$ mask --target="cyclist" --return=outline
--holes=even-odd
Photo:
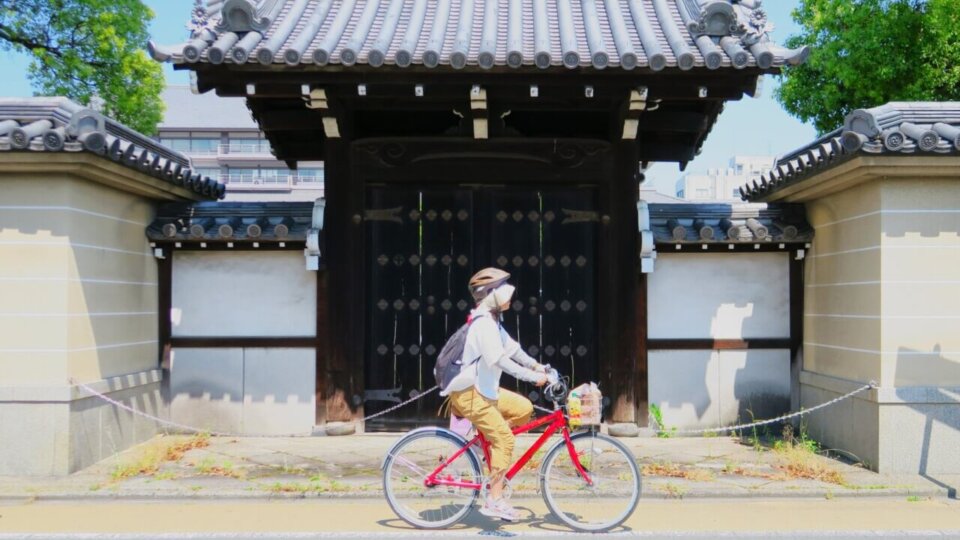
[[[507,468],[512,460],[515,441],[511,428],[525,424],[533,414],[533,404],[525,397],[500,387],[500,378],[503,370],[518,379],[542,386],[547,382],[546,368],[524,352],[516,341],[510,337],[501,325],[501,314],[509,309],[515,287],[506,283],[511,274],[496,268],[486,268],[476,273],[469,281],[469,290],[476,303],[467,320],[470,324],[464,345],[461,371],[440,394],[449,396],[451,409],[457,416],[468,419],[491,443],[490,467],[491,473],[489,494],[480,510],[483,515],[516,522],[519,513],[502,497]]]

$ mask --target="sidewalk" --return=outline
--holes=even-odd
[[[199,499],[350,498],[382,498],[380,467],[384,454],[402,434],[368,434],[339,437],[268,438],[160,436],[79,472],[60,478],[0,477],[0,500],[89,500],[117,498],[128,500]],[[715,437],[709,438],[621,438],[631,449],[644,469],[642,492],[644,498],[682,499],[691,498],[777,498],[894,497],[914,500],[948,497],[960,484],[960,476],[933,478],[885,475],[800,450],[780,451],[730,438]],[[522,472],[514,482],[515,497],[536,496],[536,470]],[[536,439],[532,436],[519,436],[517,456]]]

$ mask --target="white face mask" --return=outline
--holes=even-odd
[[[484,298],[481,305],[492,311],[499,311],[499,307],[510,302],[516,288],[508,284],[502,284]]]

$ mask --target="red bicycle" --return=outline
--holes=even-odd
[[[552,371],[544,394],[554,405],[554,412],[512,430],[517,435],[545,425],[545,430],[535,442],[507,471],[505,497],[512,493],[511,483],[517,474],[538,455],[539,451],[555,433],[563,437],[547,450],[539,467],[539,489],[548,508],[557,518],[575,530],[589,532],[607,531],[623,523],[633,512],[640,498],[641,475],[635,458],[625,445],[593,428],[572,433],[562,407],[567,398],[568,385]],[[490,443],[480,434],[468,440],[447,429],[435,427],[413,430],[400,439],[389,451],[382,464],[384,489],[388,503],[397,516],[417,528],[436,529],[450,527],[467,516],[488,485],[488,479],[481,471],[481,459],[490,464]]]

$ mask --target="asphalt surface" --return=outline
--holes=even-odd
[[[0,540],[50,540],[157,539],[171,540],[214,539],[265,540],[349,538],[422,538],[516,537],[524,539],[598,537],[574,534],[547,513],[542,500],[527,498],[513,502],[522,512],[523,520],[512,524],[495,521],[474,512],[465,520],[448,531],[417,531],[398,519],[382,500],[330,500],[247,502],[170,502],[138,503],[105,501],[81,503],[36,502],[0,505]],[[813,500],[809,499],[753,500],[710,501],[702,500],[643,501],[623,528],[603,536],[652,539],[774,538],[779,539],[941,538],[960,539],[960,502],[955,500],[861,499]]]

